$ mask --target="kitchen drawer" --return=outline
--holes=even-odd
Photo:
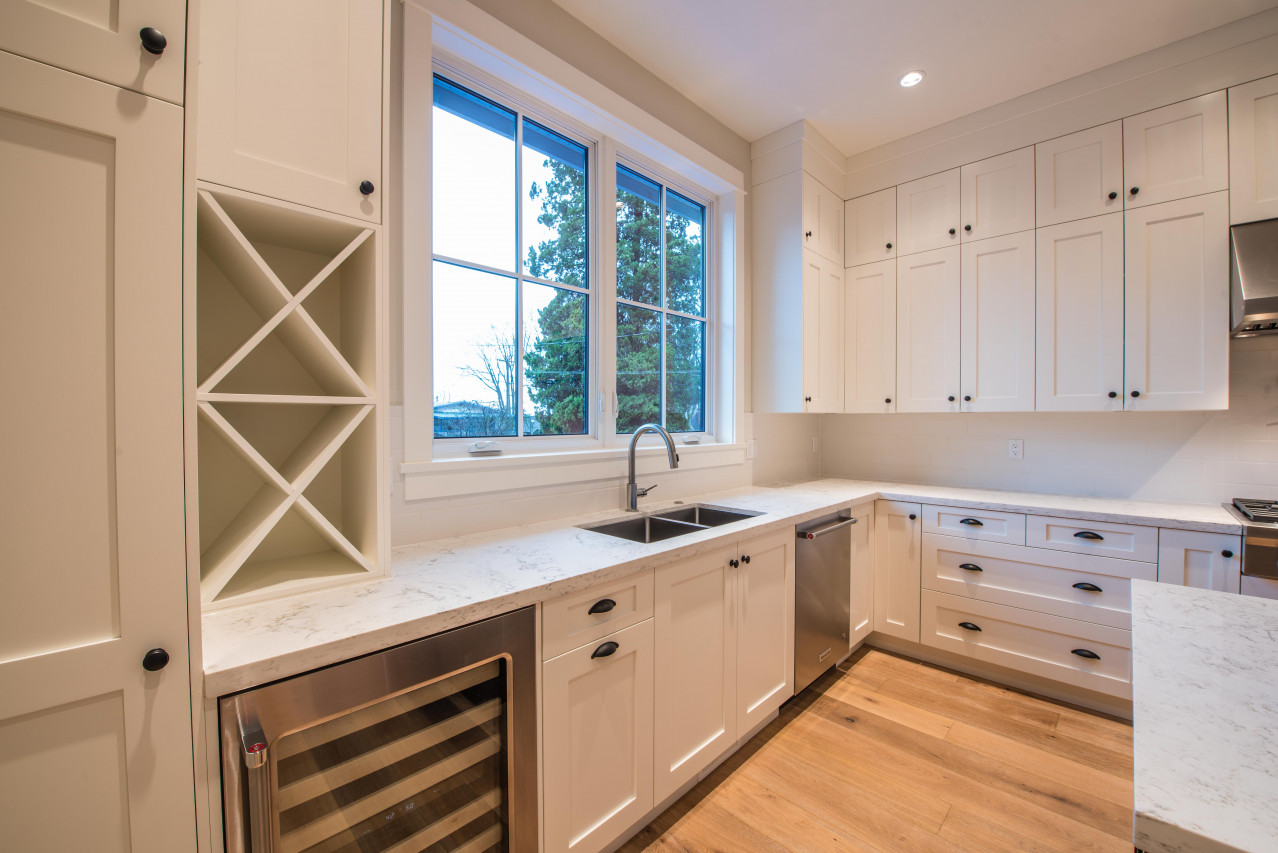
[[[1074,519],[1029,515],[1027,519],[1025,544],[1030,547],[1042,548],[1157,563],[1158,555],[1158,528],[1107,522],[1093,522]]]
[[[966,542],[934,534],[924,534],[922,545],[922,586],[935,591],[1130,630],[1131,624],[1130,579],[1156,580],[1157,566],[1143,562],[1031,548],[992,542]]]
[[[943,650],[1109,695],[1130,699],[1131,631],[925,590],[922,594],[922,643]],[[1091,653],[1095,658],[1081,656],[1075,651]]]
[[[1024,514],[987,510],[976,510],[944,506],[923,505],[923,532],[960,537],[971,540],[986,540],[1017,545],[1025,545],[1025,518]]]
[[[588,589],[545,602],[542,608],[542,659],[547,660],[653,616],[654,608],[654,573],[649,570],[615,581],[597,585]],[[591,613],[593,607],[600,612]]]

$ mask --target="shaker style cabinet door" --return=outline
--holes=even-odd
[[[78,0],[74,2],[39,2],[35,0],[6,0],[0,4],[0,49],[121,87],[180,104],[184,101],[186,5],[182,0]],[[141,31],[148,28],[155,32],[148,32],[144,41]]]
[[[809,250],[803,250],[802,308],[802,368],[803,412],[838,412],[842,410],[843,378],[842,327],[843,268]]]
[[[823,257],[839,265],[843,266],[843,202],[836,194],[807,172],[802,172],[802,212],[803,246],[816,252]]]
[[[892,187],[885,190],[850,200],[845,205],[844,221],[845,225],[845,266],[849,267],[891,259],[897,257],[896,244],[897,217],[896,212],[897,189]]]
[[[958,244],[960,223],[960,169],[954,169],[897,186],[897,222],[898,256],[927,251]]]
[[[1226,94],[1223,90],[1127,118],[1123,122],[1124,151],[1125,207],[1129,209],[1228,189],[1229,174]]]
[[[867,503],[851,509],[852,517],[858,519],[851,529],[852,548],[851,552],[850,617],[849,645],[854,647],[874,630],[874,523],[874,503]]]
[[[1157,578],[1159,582],[1232,593],[1240,593],[1242,545],[1241,537],[1236,535],[1162,528],[1159,532]]]
[[[959,412],[960,376],[959,366],[960,344],[960,247],[955,246],[900,258],[897,263],[897,384],[896,410],[904,412]]]
[[[382,190],[381,136],[383,11],[381,0],[339,0],[318,4],[295,0],[218,0],[201,4],[197,177],[206,181],[374,222],[380,221]]]
[[[1278,217],[1278,74],[1228,90],[1229,113],[1230,223],[1235,224]]]
[[[1126,191],[1123,182],[1123,148],[1122,121],[1117,121],[1047,141],[1035,146],[1036,184],[1036,224],[1038,228],[1123,210]]]
[[[1035,193],[1034,146],[1024,148],[960,167],[960,188],[962,228],[960,236],[964,242],[977,240],[1034,229],[1035,223]]]
[[[1035,406],[1035,232],[1031,230],[964,244],[961,249],[960,365],[961,409],[965,411],[1033,411]]]
[[[0,784],[4,850],[160,853],[193,849],[195,829],[188,646],[182,412],[182,110],[177,106],[0,51],[0,181],[5,226],[0,229],[0,363],[0,394],[5,402],[4,440],[0,445],[0,730]]]
[[[843,337],[844,413],[873,413],[894,411],[896,391],[896,291],[897,263],[894,259],[847,269],[844,302]]]
[[[736,662],[736,734],[741,738],[764,721],[794,694],[795,533],[790,530],[737,542],[740,564],[736,570]]]
[[[875,506],[874,581],[874,630],[918,643],[920,637],[921,505],[897,501],[877,500]]]

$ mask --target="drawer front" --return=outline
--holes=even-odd
[[[573,593],[545,602],[542,611],[543,636],[542,641],[542,659],[547,660],[651,617],[654,611],[654,577],[652,571],[645,571],[617,581],[597,585],[581,592]]]
[[[1042,548],[1157,563],[1158,555],[1158,528],[1106,522],[1092,522],[1073,519],[1030,515],[1027,519],[1025,544],[1030,547]]]
[[[1131,632],[1105,626],[924,590],[922,594],[922,644],[954,653],[1109,695],[1131,698]],[[1078,655],[1075,651],[1090,653],[1095,658]]]
[[[923,533],[941,534],[960,537],[971,540],[984,540],[1019,545],[1025,545],[1025,518],[1024,514],[987,510],[966,509],[946,506],[923,505]]]
[[[924,534],[922,552],[922,586],[935,591],[1130,630],[1131,626],[1130,579],[1156,580],[1157,566],[1148,563],[986,542],[962,542],[946,536]]]

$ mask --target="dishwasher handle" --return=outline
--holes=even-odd
[[[840,521],[818,528],[807,530],[796,528],[796,536],[801,539],[812,540],[818,537],[850,526],[858,523],[858,519],[854,517],[841,517]]]

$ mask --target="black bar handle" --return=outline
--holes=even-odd
[[[1080,582],[1073,584],[1073,588],[1085,591],[1094,592],[1104,592],[1099,586],[1089,582]]]
[[[977,519],[971,518],[964,518],[959,521],[960,524],[977,527],[984,527],[983,522]]]
[[[967,571],[978,572],[982,572],[983,570],[980,566],[970,563],[964,563],[959,565],[959,568]]]
[[[619,643],[612,641],[601,644],[592,654],[590,659],[605,657],[613,655],[619,648]]]
[[[1086,649],[1073,649],[1071,654],[1090,660],[1100,660],[1100,656],[1094,652]]]
[[[600,614],[609,612],[616,607],[616,601],[606,598],[600,600],[591,606],[588,611],[589,614]]]
[[[1073,535],[1077,538],[1094,541],[1103,541],[1103,536],[1092,531],[1078,531]]]
[[[974,623],[968,622],[960,622],[959,627],[969,631],[980,632],[982,629]]]

